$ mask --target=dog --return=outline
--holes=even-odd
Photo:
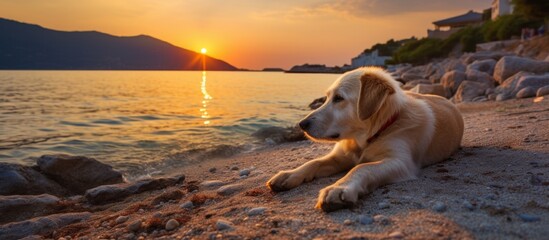
[[[369,193],[383,185],[416,178],[420,168],[440,162],[449,157],[460,147],[464,129],[463,119],[458,109],[447,99],[434,95],[423,95],[401,90],[398,82],[382,69],[375,67],[364,67],[342,74],[328,89],[326,99],[322,106],[312,112],[299,122],[300,127],[311,140],[323,142],[336,142],[335,147],[328,155],[308,162],[293,170],[282,171],[273,176],[266,184],[274,192],[289,190],[315,178],[324,177],[347,171],[346,175],[333,184],[320,191],[316,207],[328,212],[355,205],[360,197]]]

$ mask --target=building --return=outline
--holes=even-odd
[[[351,60],[351,64],[352,68],[357,68],[365,66],[381,66],[385,65],[385,61],[389,59],[391,59],[391,57],[385,56],[379,56],[378,54],[378,50],[375,50],[370,53],[363,52],[359,55]]]
[[[428,30],[428,38],[433,38],[444,39],[448,37],[452,34],[458,31],[462,28],[468,26],[481,24],[483,21],[482,14],[475,12],[472,10],[464,14],[449,18],[433,22],[435,26],[435,30]]]
[[[498,17],[501,16],[511,14],[513,13],[513,6],[511,2],[511,0],[493,0],[491,10],[491,19],[494,20]]]

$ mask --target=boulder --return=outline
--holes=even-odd
[[[54,196],[47,194],[43,194],[41,195],[22,195],[0,196],[0,212],[3,214],[0,214],[0,224],[11,222],[24,220],[29,218],[41,216],[53,213],[56,211],[59,206],[60,199]]]
[[[19,239],[23,238],[27,236],[36,235],[47,235],[52,233],[52,232],[70,224],[76,223],[88,219],[92,214],[88,212],[80,212],[78,213],[70,213],[56,214],[43,217],[39,217],[28,220],[17,222],[10,223],[0,226],[0,234],[3,240]]]
[[[542,75],[533,75],[529,73],[525,72],[520,72],[506,79],[501,85],[496,88],[496,93],[504,94],[506,99],[508,99],[516,96],[518,92],[524,88],[529,87],[536,91],[540,88],[549,85],[549,73]]]
[[[427,80],[417,79],[419,80],[415,80],[408,82],[404,85],[401,88],[405,90],[409,90],[415,87],[416,85],[421,84],[430,84],[432,83],[428,80]]]
[[[470,64],[476,61],[481,60],[492,59],[497,61],[498,60],[506,56],[510,56],[514,55],[512,53],[502,52],[485,51],[481,51],[468,55],[464,60],[465,64]]]
[[[533,59],[519,57],[513,56],[505,56],[498,61],[495,67],[493,76],[496,81],[501,84],[507,79],[517,73],[521,71],[530,72],[536,74],[543,74],[549,72],[549,62],[533,60]]]
[[[539,97],[547,95],[549,95],[549,85],[542,87],[537,90],[536,96]]]
[[[516,95],[516,98],[520,99],[523,98],[528,98],[536,96],[536,90],[535,90],[531,87],[524,87],[526,88],[522,88]]]
[[[463,81],[460,85],[456,93],[453,98],[453,102],[456,103],[466,102],[470,102],[474,99],[480,96],[483,96],[485,92],[488,87],[485,84],[471,81]]]
[[[466,75],[464,72],[460,71],[450,71],[445,73],[441,80],[441,83],[443,87],[452,93],[452,94],[456,92],[460,84],[466,79]]]
[[[436,95],[447,98],[447,94],[445,88],[440,84],[419,84],[409,91],[421,94],[429,94]]]
[[[253,133],[252,136],[267,142],[277,143],[288,142],[292,142],[306,140],[304,133],[297,125],[293,127],[283,128],[274,126],[262,128]]]
[[[497,62],[493,59],[487,59],[483,60],[477,60],[467,66],[467,71],[471,70],[475,70],[486,73],[490,75],[493,75],[495,66]]]
[[[485,72],[483,72],[473,69],[468,69],[466,73],[466,80],[468,81],[472,81],[482,83],[492,88],[493,87],[495,82],[492,76]]]
[[[443,67],[438,63],[431,63],[427,65],[425,73],[426,78],[428,78],[431,82],[432,83],[439,83],[441,78],[445,72]]]
[[[405,83],[413,80],[424,79],[425,79],[425,66],[415,66],[417,67],[412,67],[412,68],[405,72],[401,75],[401,78]]]
[[[69,194],[69,191],[54,181],[45,176],[31,167],[23,166],[15,164],[4,163],[0,163],[0,195],[34,195],[46,193],[58,196],[64,196]]]
[[[456,59],[450,59],[444,64],[443,69],[444,67],[444,72],[457,71],[465,72],[466,71],[466,67],[460,60]]]
[[[87,190],[102,185],[121,183],[125,181],[124,180],[120,172],[113,170],[111,166],[102,163],[94,159],[81,156],[59,155],[44,155],[37,160],[37,164],[41,172],[57,182],[61,185],[77,194],[82,194]]]

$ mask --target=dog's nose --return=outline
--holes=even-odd
[[[310,128],[311,124],[312,121],[308,119],[305,119],[301,121],[300,120],[299,125],[302,130],[306,131]]]

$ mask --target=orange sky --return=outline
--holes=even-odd
[[[277,67],[288,68],[296,64],[311,63],[318,63],[330,65],[339,65],[350,63],[350,59],[372,45],[393,38],[398,39],[413,36],[421,37],[426,35],[426,28],[432,28],[431,22],[463,13],[471,9],[477,11],[488,8],[493,0],[440,0],[436,1],[418,0],[305,0],[301,1],[283,0],[272,1],[260,0],[230,0],[226,1],[196,0],[0,0],[0,17],[41,25],[47,28],[70,31],[79,30],[95,30],[119,36],[127,36],[145,34],[167,41],[175,45],[198,52],[203,47],[207,48],[209,55],[226,61],[240,68],[259,69],[266,67]]]

